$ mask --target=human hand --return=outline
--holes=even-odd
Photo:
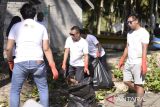
[[[99,57],[101,57],[101,53],[98,51],[97,50],[96,55],[97,59]]]
[[[13,59],[12,61],[8,61],[9,68],[12,72],[13,71],[14,63]]]
[[[49,64],[50,67],[53,75],[53,79],[56,80],[58,79],[58,72],[55,66],[55,64]]]
[[[119,61],[118,66],[119,70],[120,68],[121,70],[124,65],[125,58],[122,56]]]
[[[84,73],[88,73],[86,74],[90,75],[89,70],[88,68],[84,67]]]
[[[63,71],[66,71],[66,64],[62,64],[62,67]]]

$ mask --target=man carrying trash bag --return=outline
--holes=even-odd
[[[96,89],[99,88],[111,88],[113,85],[112,79],[112,75],[110,71],[108,69],[107,71],[106,57],[104,49],[102,47],[96,37],[90,34],[87,34],[87,30],[86,29],[82,29],[81,32],[81,37],[83,37],[88,42],[89,56],[90,68],[89,66],[90,70],[90,76],[93,77],[93,85]]]

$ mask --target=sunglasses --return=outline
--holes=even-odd
[[[127,24],[132,24],[132,22],[136,21],[134,20],[132,21],[127,21]]]
[[[70,35],[74,37],[75,35],[76,34],[69,33]]]

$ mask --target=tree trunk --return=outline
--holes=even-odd
[[[131,13],[131,0],[125,0],[124,3],[124,28],[123,35],[126,35],[128,31],[128,26],[126,22],[127,20],[128,15]]]
[[[96,17],[95,10],[91,10],[91,14],[88,18],[88,23],[86,27],[87,27],[90,33],[95,33],[94,30],[95,29],[94,25],[95,17]]]
[[[156,0],[155,5],[155,23],[158,23],[159,16],[158,11],[158,0]]]
[[[150,5],[151,3],[150,12],[150,23],[152,30],[151,28],[151,33],[153,33],[153,30],[155,26],[155,21],[154,8],[154,0],[149,1],[151,2]]]
[[[3,62],[4,60],[3,52],[4,48],[3,50],[4,42],[4,37],[3,33],[4,29],[4,22],[6,10],[6,3],[2,3],[4,4],[0,4],[0,10],[1,8],[0,15],[0,62]]]
[[[100,2],[99,11],[97,15],[98,15],[97,19],[97,23],[96,30],[97,30],[96,34],[99,35],[100,35],[101,25],[101,21],[103,8],[104,4],[104,0],[101,0]]]
[[[141,15],[141,7],[140,9],[141,0],[136,0],[136,4],[135,2],[136,6],[136,13],[139,15]]]

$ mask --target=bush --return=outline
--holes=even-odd
[[[112,72],[114,76],[114,77],[116,80],[117,81],[122,81],[123,79],[123,71],[118,68],[114,66],[112,66]]]
[[[149,56],[148,57],[148,71],[145,78],[145,89],[149,91],[158,92],[160,91],[160,67],[158,65],[158,60],[159,58],[158,53],[154,53]]]

